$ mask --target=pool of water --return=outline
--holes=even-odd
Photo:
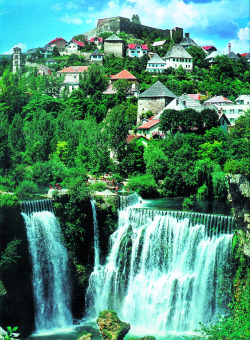
[[[232,206],[230,203],[222,202],[218,200],[204,200],[206,199],[199,200],[195,199],[194,206],[190,209],[188,211],[198,212],[208,214],[216,214],[229,216],[233,216],[232,211]],[[164,210],[175,211],[182,211],[184,210],[182,205],[185,197],[164,197],[166,198],[143,199],[142,203],[139,207],[150,209]]]
[[[72,326],[71,328],[62,330],[56,330],[46,333],[34,334],[26,338],[22,338],[22,340],[76,340],[79,335],[85,331],[92,334],[92,340],[101,340],[101,336],[100,334],[95,320],[83,320],[80,325]],[[176,333],[170,333],[166,335],[160,334],[155,336],[157,340],[178,340],[191,339],[191,333],[182,333],[184,334]],[[124,339],[127,340],[132,337],[135,338],[139,338],[148,335],[152,335],[147,332],[143,331],[143,329],[134,329],[136,330],[131,329]]]

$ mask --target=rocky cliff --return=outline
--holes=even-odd
[[[235,174],[229,174],[227,175],[229,186],[229,199],[232,203],[234,211],[234,215],[239,231],[244,232],[240,234],[244,236],[244,246],[243,250],[244,254],[250,258],[250,175],[246,176],[238,174],[234,175]]]

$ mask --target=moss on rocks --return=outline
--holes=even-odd
[[[125,322],[122,322],[117,315],[116,311],[110,310],[105,310],[101,312],[100,311],[97,321],[98,326],[103,340],[122,340],[129,331],[130,329],[130,324]]]

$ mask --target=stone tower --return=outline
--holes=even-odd
[[[20,48],[18,47],[14,47],[13,50],[13,73],[16,73],[17,69],[21,69],[22,67],[22,53]]]

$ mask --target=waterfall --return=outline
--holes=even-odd
[[[100,260],[99,243],[99,231],[97,217],[96,209],[95,204],[95,200],[91,199],[91,203],[93,216],[94,236],[94,266],[95,268],[98,267]]]
[[[32,264],[32,278],[34,299],[35,311],[35,324],[36,332],[42,332],[60,328],[65,328],[72,325],[72,317],[70,309],[71,302],[70,285],[70,281],[68,267],[68,255],[64,244],[60,226],[53,212],[53,206],[49,199],[42,201],[24,202],[22,215],[25,221],[28,241]]]
[[[111,235],[111,247],[105,265],[101,266],[91,274],[86,300],[89,315],[97,316],[100,311],[108,308],[116,310],[120,318],[131,324],[134,329],[139,328],[144,330],[144,334],[148,332],[157,334],[172,331],[183,332],[193,330],[199,326],[199,322],[208,323],[226,311],[229,300],[225,287],[230,286],[231,266],[231,249],[233,222],[232,217],[183,212],[172,212],[142,209],[135,206],[120,210],[119,215],[118,229]]]

